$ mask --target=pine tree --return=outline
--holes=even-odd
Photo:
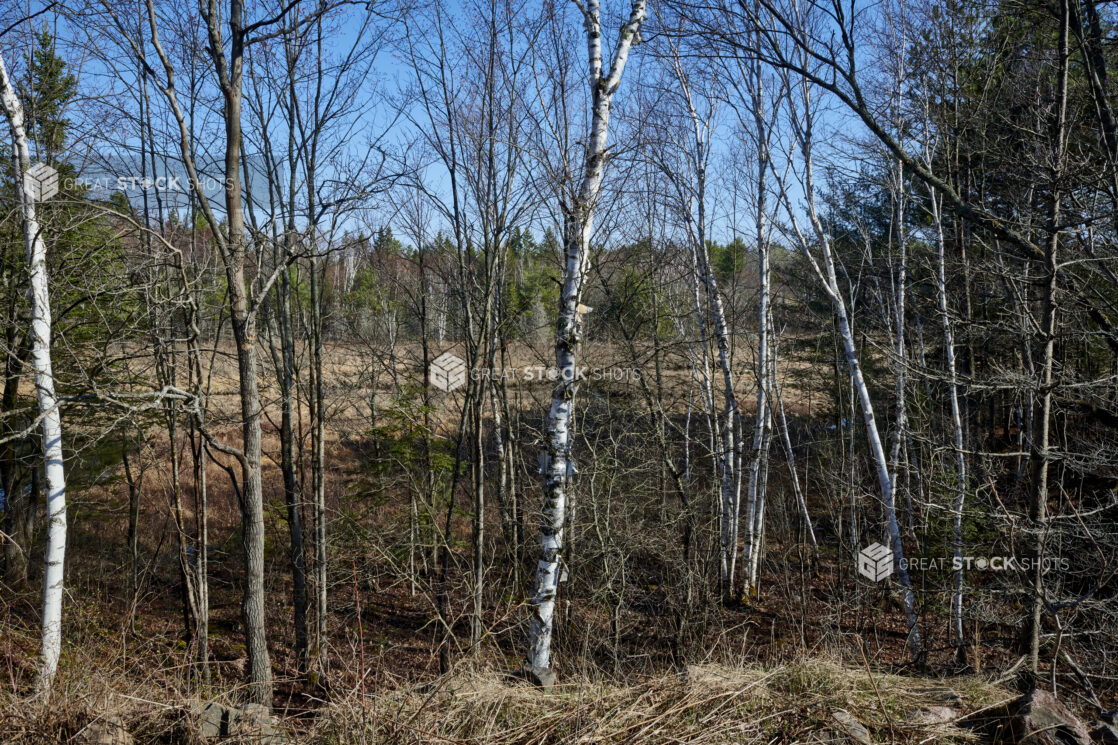
[[[67,107],[77,92],[77,79],[68,69],[68,63],[58,55],[54,36],[45,27],[35,37],[34,49],[30,56],[26,74],[17,84],[17,92],[25,112],[27,130],[34,157],[43,162],[53,165],[63,152],[70,120],[64,116]]]

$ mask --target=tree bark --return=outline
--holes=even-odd
[[[31,363],[35,378],[43,451],[48,526],[42,601],[42,632],[37,687],[40,694],[48,697],[57,671],[61,648],[62,605],[67,524],[65,476],[63,462],[61,419],[55,390],[51,358],[51,312],[46,259],[46,245],[38,222],[33,196],[26,190],[23,178],[31,164],[22,106],[10,81],[5,63],[0,58],[0,96],[12,136],[17,196],[19,201],[26,253],[30,271],[31,323]]]
[[[816,242],[822,252],[822,267],[811,250],[811,242],[801,231],[785,185],[779,181],[781,197],[803,254],[810,264],[831,304],[838,324],[843,356],[848,369],[852,388],[862,412],[870,454],[875,468],[881,495],[885,535],[893,555],[895,573],[904,593],[903,603],[910,649],[914,659],[922,657],[922,642],[914,596],[904,560],[903,546],[896,516],[895,495],[887,457],[879,431],[872,401],[860,364],[846,306],[838,280],[829,236],[816,212],[813,176],[811,100],[809,82],[803,79],[800,93],[804,109],[797,112],[790,98],[796,136],[803,160],[804,189],[808,216]]]
[[[1051,125],[1051,139],[1053,154],[1050,177],[1052,182],[1044,256],[1046,277],[1042,301],[1042,321],[1038,336],[1042,344],[1041,379],[1039,383],[1039,410],[1036,423],[1037,433],[1032,446],[1035,497],[1032,511],[1033,557],[1036,564],[1033,570],[1033,595],[1029,621],[1028,667],[1033,676],[1039,672],[1040,643],[1042,618],[1045,609],[1044,566],[1048,513],[1049,466],[1052,460],[1050,437],[1054,383],[1055,346],[1057,331],[1058,257],[1062,193],[1058,182],[1063,173],[1066,154],[1065,136],[1068,90],[1070,0],[1062,0],[1059,6],[1059,48],[1058,85],[1055,118]]]
[[[572,204],[565,206],[564,246],[565,266],[560,296],[555,348],[558,377],[547,418],[548,458],[544,476],[544,505],[541,517],[541,548],[532,600],[533,612],[529,629],[528,663],[532,668],[550,670],[552,666],[551,646],[555,603],[561,569],[561,553],[566,516],[567,487],[574,470],[571,454],[571,423],[581,325],[579,307],[593,228],[593,219],[604,173],[610,109],[634,40],[639,34],[646,11],[646,0],[634,0],[628,20],[621,28],[609,71],[603,76],[600,9],[598,0],[590,0],[585,4],[584,16],[590,72],[591,106],[591,126],[585,153],[584,170],[580,186]]]

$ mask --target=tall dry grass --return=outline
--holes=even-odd
[[[552,690],[535,689],[497,669],[479,664],[460,668],[451,675],[417,686],[374,688],[362,696],[357,688],[335,691],[334,699],[298,716],[277,715],[290,743],[323,745],[465,743],[472,745],[544,745],[550,743],[617,743],[713,745],[844,741],[831,716],[838,708],[852,713],[869,731],[875,743],[968,743],[977,737],[958,723],[922,716],[928,707],[943,705],[948,689],[955,699],[951,706],[961,715],[1009,700],[1011,694],[976,677],[939,680],[911,678],[846,667],[830,660],[814,658],[772,667],[740,667],[710,663],[637,679],[567,679]],[[0,701],[0,742],[17,744],[80,743],[91,722],[108,719],[122,723],[137,743],[199,743],[197,710],[203,697],[233,704],[239,695],[236,687],[201,689],[196,696],[184,697],[173,666],[150,674],[127,668],[120,657],[98,668],[71,664],[61,675],[53,707],[4,692]]]

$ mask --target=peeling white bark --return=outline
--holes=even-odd
[[[0,57],[0,96],[12,136],[15,166],[17,196],[20,205],[26,252],[30,273],[31,323],[32,346],[31,357],[39,408],[47,501],[48,527],[42,605],[42,631],[38,685],[39,693],[48,694],[56,673],[61,647],[63,579],[66,539],[66,493],[62,451],[60,414],[55,393],[51,360],[51,317],[46,260],[46,247],[37,218],[33,197],[24,190],[23,175],[31,165],[22,107],[9,78],[4,62]]]
[[[704,316],[698,294],[700,281],[705,291],[712,322],[724,392],[722,420],[717,420],[709,378],[706,384],[717,449],[712,448],[720,481],[719,571],[721,595],[724,603],[729,604],[735,599],[733,589],[736,572],[741,480],[740,467],[739,406],[735,391],[731,361],[730,333],[718,284],[711,264],[707,242],[706,190],[708,165],[711,149],[713,109],[707,110],[705,118],[699,115],[689,80],[677,54],[672,62],[681,98],[691,122],[690,140],[687,144],[686,159],[692,169],[686,184],[672,168],[663,165],[664,174],[675,186],[681,212],[688,231],[689,254],[692,266],[692,291],[704,355],[707,341]]]
[[[747,498],[747,531],[744,550],[747,566],[744,589],[745,598],[756,594],[759,570],[760,548],[763,533],[766,492],[767,458],[770,440],[770,407],[769,400],[771,381],[775,376],[775,366],[770,364],[770,292],[771,278],[766,207],[767,185],[766,177],[770,166],[769,135],[770,128],[764,117],[764,83],[760,60],[750,62],[750,91],[757,149],[757,192],[755,208],[755,238],[758,257],[758,279],[759,283],[756,416],[752,443]]]
[[[919,656],[922,648],[921,635],[913,591],[904,561],[903,547],[896,515],[895,495],[888,459],[878,427],[873,405],[859,360],[845,302],[839,285],[830,239],[816,211],[813,175],[812,140],[812,118],[810,90],[805,80],[799,92],[802,98],[803,111],[796,112],[794,103],[789,102],[792,113],[791,122],[803,161],[802,175],[807,214],[814,236],[814,241],[809,240],[801,230],[783,179],[777,178],[781,198],[800,247],[829,298],[838,323],[844,354],[854,391],[862,411],[868,445],[880,488],[885,535],[894,556],[895,577],[903,589],[903,603],[910,649],[914,658]],[[820,249],[822,262],[813,253],[813,243]]]
[[[893,280],[894,323],[895,327],[894,342],[895,389],[896,393],[895,412],[895,436],[890,455],[891,473],[894,493],[899,487],[902,452],[908,434],[907,391],[906,293],[907,285],[907,236],[905,228],[905,189],[902,163],[896,162],[891,177],[893,182],[891,187],[896,203],[894,219],[898,250],[896,270]]]
[[[545,502],[541,517],[541,552],[537,567],[527,661],[531,668],[550,669],[554,610],[561,565],[568,482],[573,473],[571,423],[576,380],[578,344],[581,334],[581,322],[578,310],[586,270],[595,209],[600,193],[606,158],[606,149],[611,105],[633,44],[638,38],[646,12],[646,0],[633,0],[629,17],[620,30],[609,70],[603,75],[601,28],[599,0],[591,0],[584,5],[576,1],[584,19],[587,42],[592,103],[591,131],[586,147],[582,181],[572,204],[565,205],[566,223],[564,233],[565,266],[556,333],[556,365],[559,374],[548,415],[548,460],[544,475]]]

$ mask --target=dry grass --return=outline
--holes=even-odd
[[[962,701],[952,705],[962,714],[1008,699],[1009,694],[976,678],[917,679],[845,668],[827,660],[813,659],[770,668],[740,668],[709,664],[638,680],[571,680],[551,690],[537,690],[492,668],[467,669],[423,686],[346,695],[309,715],[283,722],[293,743],[352,745],[371,743],[468,743],[472,745],[543,745],[547,743],[625,743],[690,745],[839,742],[830,714],[837,709],[848,710],[868,728],[875,742],[924,744],[974,741],[974,735],[952,723],[920,721],[922,708],[943,704],[944,690],[953,691]],[[192,701],[169,699],[168,689],[152,679],[129,681],[115,664],[104,671],[66,672],[57,705],[48,712],[41,705],[13,699],[0,701],[0,741],[10,744],[80,742],[83,728],[100,717],[121,720],[139,743],[198,743]]]
[[[686,671],[629,682],[576,680],[547,691],[527,687],[492,669],[462,673],[425,692],[401,691],[370,697],[364,710],[353,700],[330,707],[307,734],[309,743],[416,743],[439,742],[496,745],[543,745],[547,743],[617,743],[714,745],[728,743],[825,742],[833,738],[831,711],[846,708],[868,727],[876,742],[905,743],[967,742],[976,738],[969,732],[951,723],[919,721],[922,708],[943,704],[943,692],[948,687],[962,699],[957,709],[972,711],[1009,697],[1002,691],[970,677],[943,681],[914,679],[843,668],[831,662],[816,659],[770,668],[738,668],[715,665],[691,666]]]

